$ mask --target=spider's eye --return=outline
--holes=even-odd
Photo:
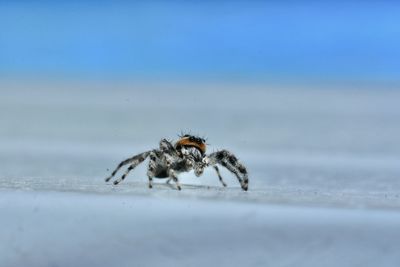
[[[190,136],[189,139],[189,141],[194,141],[194,137],[192,136]]]

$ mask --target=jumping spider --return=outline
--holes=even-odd
[[[202,175],[205,168],[211,166],[215,169],[222,185],[227,187],[218,169],[217,164],[222,165],[236,176],[243,190],[247,191],[248,187],[248,175],[246,169],[233,154],[226,150],[222,150],[206,155],[206,141],[202,138],[192,135],[186,134],[180,136],[179,140],[174,145],[166,139],[162,139],[159,144],[159,149],[147,151],[122,161],[109,177],[105,179],[106,182],[110,181],[115,175],[119,169],[125,165],[130,164],[130,165],[122,176],[114,181],[113,184],[116,185],[123,181],[130,171],[136,167],[148,157],[150,158],[147,174],[149,181],[148,187],[152,189],[152,184],[153,178],[168,178],[167,183],[173,180],[176,184],[178,190],[182,190],[178,178],[178,174],[182,172],[188,172],[193,169],[196,176]]]

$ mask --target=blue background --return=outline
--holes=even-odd
[[[200,79],[281,81],[300,80],[335,80],[377,82],[398,82],[400,70],[400,5],[394,1],[324,1],[150,1],[120,2],[102,1],[0,1],[0,78],[39,77],[56,77],[102,79],[125,78]]]

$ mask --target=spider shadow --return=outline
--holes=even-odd
[[[151,189],[149,188],[147,183],[137,181],[121,183],[117,185],[113,185],[112,183],[108,183],[107,185],[118,191],[123,191],[135,189],[143,189],[153,190],[161,190],[165,191],[169,190],[178,191],[176,184],[172,180],[170,183],[159,181],[154,181]],[[225,187],[218,185],[191,184],[189,183],[181,183],[181,191],[189,190],[204,191],[225,191],[230,189],[233,190],[238,189],[234,186],[230,187]]]
[[[228,188],[226,187],[221,186],[203,185],[199,185],[182,183],[180,184],[182,189],[181,191],[188,190],[216,190],[218,191],[225,190]],[[175,183],[171,182],[170,183],[164,182],[161,182],[157,183],[153,183],[153,189],[157,188],[160,189],[170,189],[179,191],[177,188]]]

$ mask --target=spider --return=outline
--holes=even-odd
[[[206,140],[196,136],[187,134],[179,136],[179,139],[173,146],[172,142],[162,138],[159,144],[159,149],[155,149],[141,153],[125,160],[120,163],[110,176],[105,179],[106,183],[112,179],[121,167],[130,164],[124,174],[113,182],[115,186],[125,179],[129,172],[149,157],[150,159],[147,172],[149,188],[152,188],[153,178],[166,178],[168,185],[173,179],[178,190],[182,190],[178,178],[178,174],[184,172],[188,172],[193,169],[196,176],[198,177],[202,175],[205,168],[211,166],[215,169],[220,181],[225,188],[227,184],[224,182],[219,170],[217,164],[221,165],[226,168],[236,176],[243,190],[247,191],[248,187],[248,174],[246,169],[233,154],[226,150],[222,150],[206,155]]]

